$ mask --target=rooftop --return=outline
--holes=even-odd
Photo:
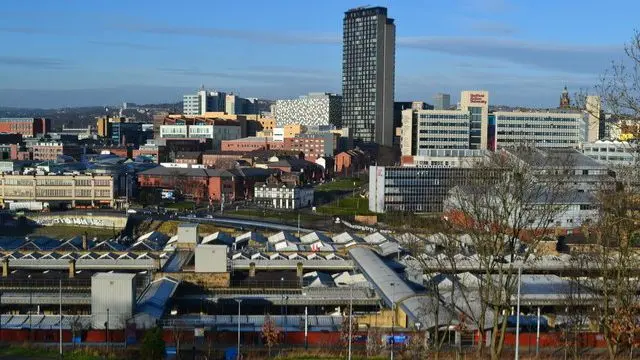
[[[531,166],[541,168],[566,167],[582,168],[585,167],[601,169],[606,169],[606,167],[595,160],[583,154],[576,149],[568,148],[545,148],[523,147],[511,147],[503,149]]]

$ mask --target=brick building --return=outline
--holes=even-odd
[[[47,134],[51,129],[51,124],[50,119],[42,118],[0,118],[0,133],[16,133],[20,134],[24,137],[33,137],[39,134]]]
[[[368,165],[369,160],[367,154],[360,149],[356,148],[357,149],[348,150],[340,153],[336,155],[334,160],[335,164],[335,173],[345,175],[353,174],[366,168]]]
[[[157,163],[166,162],[167,158],[166,146],[150,145],[143,145],[136,149],[132,150],[132,157],[135,158],[141,156],[148,157],[152,159]]]
[[[335,149],[335,142],[332,134],[323,135],[309,134],[301,134],[298,136],[289,138],[285,137],[280,140],[274,140],[274,137],[251,137],[233,140],[221,141],[221,151],[227,151],[244,152],[260,150],[278,150],[302,152],[307,160],[314,161],[318,158],[324,156],[332,156]]]
[[[55,161],[60,156],[69,156],[79,161],[85,149],[75,144],[67,144],[60,142],[42,142],[35,145],[32,148],[33,155],[32,156],[33,160],[49,161],[50,160]]]
[[[202,162],[202,152],[177,152],[175,158],[175,162],[181,164],[201,164]]]
[[[223,196],[228,202],[252,197],[254,184],[265,180],[269,175],[274,174],[274,170],[246,168],[230,170],[195,168],[168,168],[159,166],[137,174],[140,188],[165,188],[177,190],[189,198],[199,201],[209,201],[220,202]]]
[[[214,151],[210,152],[206,152],[202,154],[202,164],[207,167],[226,168],[230,162],[234,162],[238,160],[242,159],[244,153],[240,152],[219,151],[217,152]],[[224,166],[217,166],[219,165],[223,165],[224,162]]]

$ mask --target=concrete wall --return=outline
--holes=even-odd
[[[47,215],[34,214],[27,217],[41,226],[63,225],[82,226],[106,228],[111,228],[122,229],[126,227],[128,218],[124,216],[117,216],[97,215],[97,216],[65,214]]]
[[[107,321],[109,329],[124,329],[126,320],[132,316],[136,301],[136,297],[134,280],[135,274],[117,273],[97,273],[92,276],[91,283],[91,303],[92,325],[92,329],[104,329]]]
[[[201,244],[196,246],[195,251],[195,273],[219,273],[227,271],[227,245],[205,245]]]

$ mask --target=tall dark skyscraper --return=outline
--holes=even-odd
[[[343,98],[342,115],[342,127],[349,127],[354,140],[369,143],[375,143],[387,146],[392,146],[394,133],[393,122],[395,51],[395,26],[393,20],[387,17],[387,9],[383,7],[366,7],[352,9],[346,12],[343,22],[343,68],[342,91]]]

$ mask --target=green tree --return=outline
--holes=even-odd
[[[142,359],[154,360],[162,358],[165,350],[165,342],[163,338],[163,331],[161,327],[156,327],[147,331],[144,336],[142,342],[141,351]]]

